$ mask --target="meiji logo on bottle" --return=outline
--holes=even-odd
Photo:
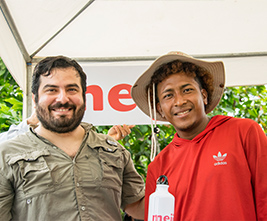
[[[169,217],[169,215],[161,216],[163,215],[152,215],[152,221],[173,221],[174,220],[174,216],[172,213]]]

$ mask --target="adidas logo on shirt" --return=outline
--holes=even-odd
[[[213,155],[213,158],[218,162],[214,163],[214,166],[225,165],[227,165],[227,162],[224,161],[227,156],[227,153],[226,153],[222,155],[220,151],[219,151],[217,155]]]

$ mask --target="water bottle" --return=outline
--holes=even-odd
[[[174,211],[175,199],[173,195],[168,191],[169,186],[167,177],[165,175],[161,175],[157,180],[156,191],[150,195],[149,199],[148,220],[149,221],[173,221],[174,219]]]

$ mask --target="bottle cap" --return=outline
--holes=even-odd
[[[163,175],[161,175],[157,180],[157,184],[163,184],[168,185],[168,181],[167,176]]]

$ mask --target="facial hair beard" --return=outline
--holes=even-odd
[[[85,110],[85,104],[83,104],[76,112],[76,107],[75,105],[71,105],[67,103],[65,104],[58,103],[52,106],[48,106],[48,110],[42,107],[37,103],[36,106],[36,113],[37,117],[44,128],[50,131],[57,133],[66,133],[70,132],[74,130],[79,126],[84,114]],[[62,108],[60,107],[67,108],[72,108],[73,112],[73,114],[71,118],[69,118],[64,115],[61,116],[56,118],[51,114],[51,110],[55,108]]]

